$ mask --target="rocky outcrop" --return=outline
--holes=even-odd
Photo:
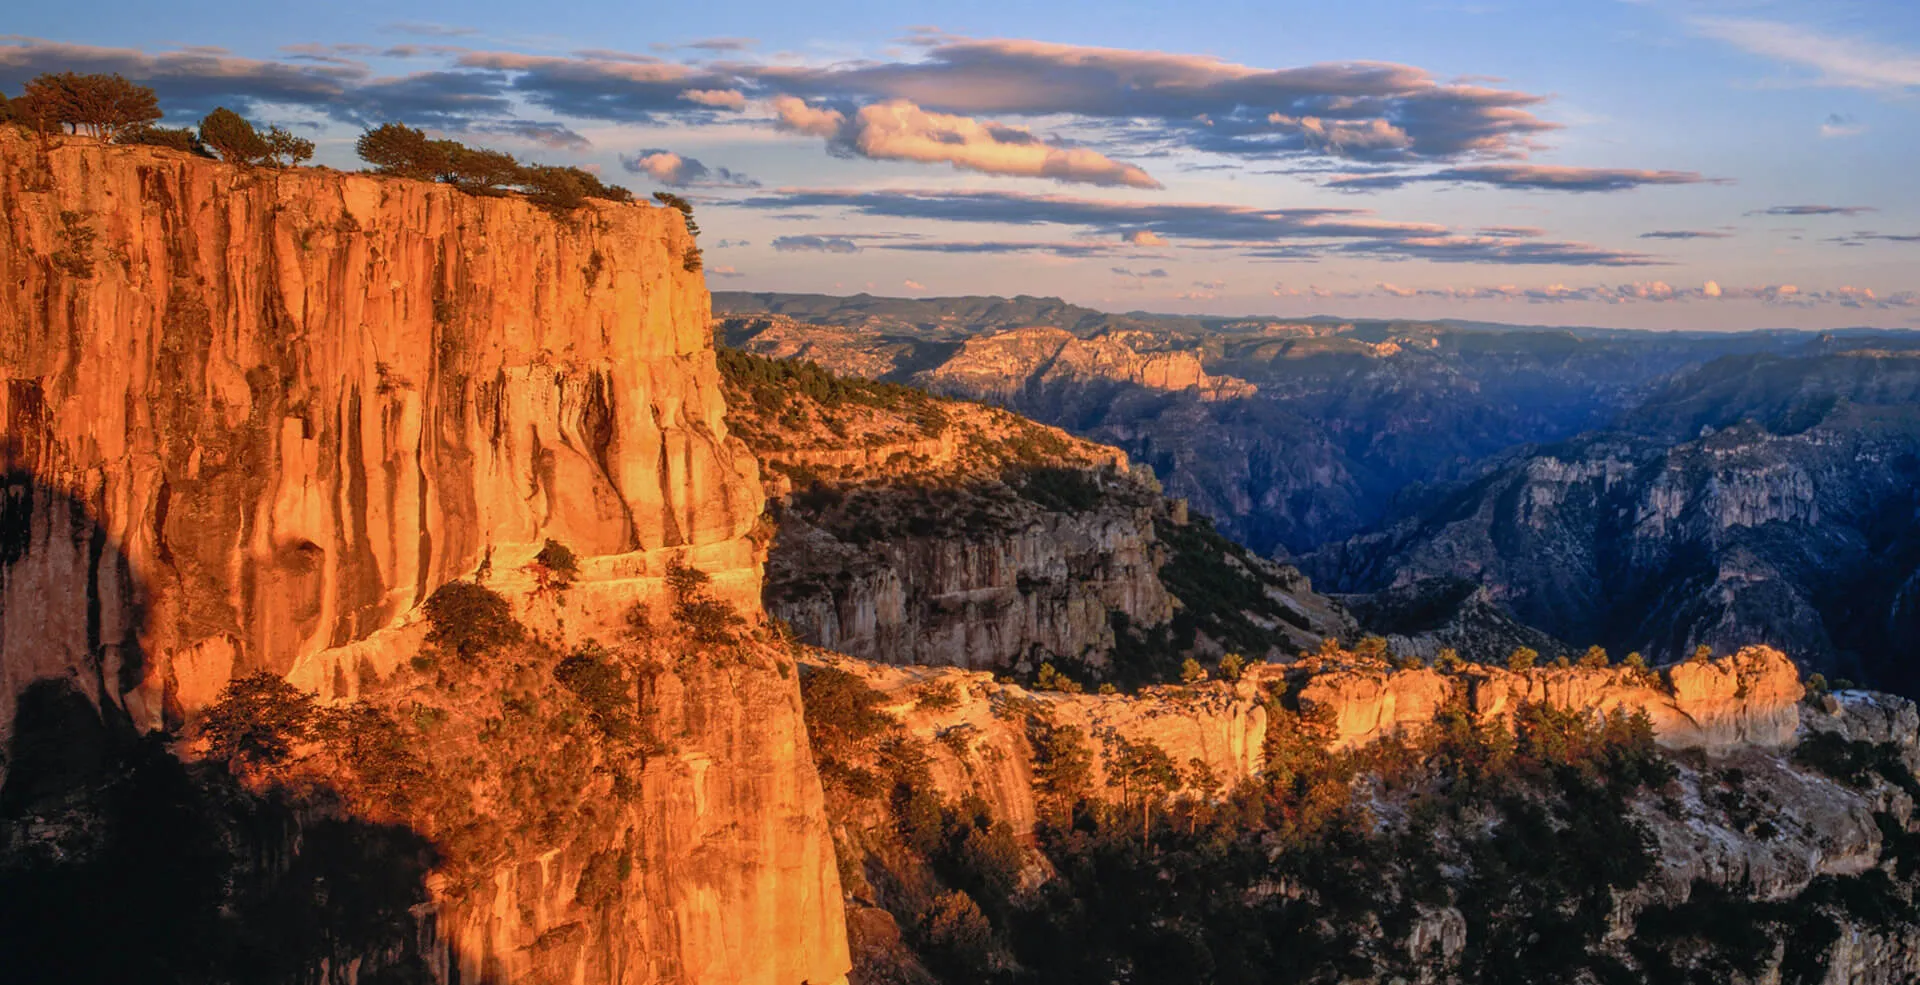
[[[1784,654],[1767,647],[1751,647],[1723,659],[1674,665],[1657,674],[1629,669],[1546,668],[1520,672],[1473,664],[1454,676],[1429,669],[1395,671],[1342,669],[1312,676],[1298,694],[1303,707],[1325,709],[1335,724],[1336,746],[1356,747],[1393,734],[1410,734],[1433,719],[1435,712],[1458,697],[1481,720],[1509,720],[1523,705],[1534,704],[1606,714],[1617,710],[1648,715],[1658,742],[1672,749],[1701,749],[1717,755],[1748,748],[1778,749],[1794,742],[1804,690],[1797,670]]]
[[[1258,389],[1245,381],[1207,373],[1197,353],[1187,350],[1159,348],[1159,341],[1142,331],[1115,331],[1084,340],[1063,329],[1035,326],[968,339],[954,356],[920,377],[933,389],[1006,403],[1025,389],[1104,382],[1132,385],[1159,391],[1190,391],[1206,401],[1251,397]]]
[[[679,261],[693,242],[672,210],[597,202],[560,217],[513,197],[471,197],[442,185],[315,170],[239,169],[176,153],[69,139],[42,146],[0,129],[0,398],[7,477],[0,510],[0,732],[5,732],[18,694],[37,678],[69,679],[133,730],[177,729],[233,678],[268,670],[328,699],[351,697],[394,674],[420,647],[419,603],[444,582],[478,575],[509,596],[555,645],[604,632],[637,603],[659,607],[670,562],[710,574],[714,594],[756,614],[761,572],[751,534],[764,506],[755,463],[728,434],[701,279]],[[431,964],[444,979],[471,980],[529,966],[560,981],[612,966],[606,981],[830,982],[848,967],[837,882],[792,678],[768,669],[748,683],[694,672],[677,692],[670,715],[683,724],[676,758],[649,763],[641,788],[609,828],[626,835],[647,892],[605,932],[568,925],[567,893],[580,857],[503,858],[481,886],[442,887]],[[534,592],[527,563],[549,538],[585,557],[563,601]]]
[[[1034,691],[996,681],[986,673],[927,668],[889,668],[817,654],[813,661],[854,672],[891,699],[888,709],[929,746],[936,777],[949,794],[980,793],[1019,828],[1035,817],[1026,718],[1036,713],[1094,738],[1094,788],[1101,788],[1113,739],[1155,743],[1181,765],[1198,758],[1227,789],[1263,772],[1270,703],[1278,692],[1292,693],[1302,711],[1329,722],[1328,748],[1355,749],[1394,735],[1413,738],[1447,705],[1459,702],[1479,721],[1509,723],[1523,704],[1539,704],[1597,715],[1646,713],[1658,743],[1667,748],[1700,750],[1711,756],[1774,755],[1797,742],[1804,689],[1790,659],[1769,648],[1751,648],[1728,658],[1668,668],[1659,676],[1625,669],[1544,668],[1523,672],[1474,665],[1450,675],[1429,668],[1397,671],[1358,665],[1349,657],[1310,658],[1293,665],[1267,664],[1251,666],[1239,681],[1148,688],[1131,695],[1097,695]],[[951,695],[951,703],[927,695]]]
[[[776,502],[765,606],[804,642],[879,662],[1036,671],[1044,662],[1126,682],[1170,679],[1187,653],[1211,660],[1234,648],[1254,657],[1295,654],[1353,630],[1340,606],[1317,595],[1297,570],[1252,556],[1191,519],[1184,504],[1166,498],[1151,475],[1116,448],[1095,444],[994,407],[938,397],[907,387],[834,376],[812,366],[726,350],[722,361],[733,427],[760,460]],[[1140,666],[1116,667],[1116,658],[1144,653]]]

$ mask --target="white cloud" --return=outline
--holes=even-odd
[[[906,289],[916,291],[921,291],[926,289],[924,284],[911,279],[907,279],[903,281],[903,285]]]
[[[690,89],[680,93],[680,98],[706,107],[740,110],[744,108],[746,99],[743,93],[737,90],[725,89]]]
[[[814,107],[795,97],[781,96],[772,101],[777,127],[827,139],[833,152],[879,160],[900,160],[927,163],[947,163],[958,169],[998,175],[1048,178],[1056,181],[1159,189],[1160,183],[1137,166],[1115,161],[1096,151],[1050,143],[1026,128],[925,110],[908,100],[894,99],[861,107],[851,118],[838,110]]]
[[[1707,18],[1694,21],[1701,33],[1754,54],[1818,72],[1817,85],[1884,90],[1920,87],[1920,54],[1874,41],[1823,34],[1802,25],[1757,19]]]

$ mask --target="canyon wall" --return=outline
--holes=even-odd
[[[934,775],[951,796],[979,793],[1019,830],[1030,830],[1036,812],[1025,720],[1036,711],[1093,739],[1093,786],[1103,787],[1113,738],[1155,743],[1181,765],[1202,761],[1226,789],[1263,771],[1271,701],[1276,693],[1291,693],[1303,711],[1324,716],[1331,749],[1354,749],[1394,735],[1413,737],[1446,705],[1458,700],[1480,722],[1509,722],[1520,706],[1529,702],[1597,714],[1645,712],[1659,744],[1673,750],[1696,749],[1717,757],[1784,750],[1797,742],[1804,689],[1791,661],[1774,649],[1754,647],[1720,659],[1668,668],[1668,679],[1626,669],[1544,668],[1523,672],[1474,665],[1450,675],[1431,669],[1391,670],[1343,659],[1309,658],[1293,666],[1262,664],[1249,667],[1239,681],[1148,688],[1128,696],[1031,691],[994,680],[991,674],[939,668],[888,668],[817,654],[817,661],[856,673],[889,698],[888,708],[918,737],[926,739]],[[950,690],[955,701],[928,700],[926,695]]]
[[[17,696],[35,679],[65,678],[137,731],[178,729],[231,679],[266,670],[331,699],[393,674],[420,646],[419,603],[447,581],[479,576],[526,608],[527,563],[549,537],[584,557],[563,609],[537,626],[558,643],[619,625],[635,602],[657,607],[669,563],[683,562],[711,576],[713,594],[757,615],[761,568],[751,533],[764,508],[755,462],[729,434],[708,329],[708,292],[681,260],[693,243],[674,210],[599,202],[556,216],[515,197],[473,197],[441,185],[309,169],[241,169],[166,151],[59,138],[44,146],[0,128],[0,447],[6,479],[0,502],[0,735],[8,732]],[[771,668],[751,686],[715,686],[693,668],[676,755],[647,763],[650,780],[621,814],[648,890],[623,923],[652,930],[611,944],[616,980],[782,983],[835,981],[847,968],[838,886],[792,678]],[[542,860],[506,858],[490,888],[443,900],[441,972],[489,953],[551,946],[547,916],[565,913],[559,879],[540,882]],[[547,971],[566,981],[588,960],[577,947]],[[514,905],[543,915],[517,926],[498,917]]]

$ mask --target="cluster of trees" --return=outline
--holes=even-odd
[[[88,136],[114,143],[152,145],[211,156],[242,165],[291,167],[312,159],[314,144],[276,125],[260,130],[235,111],[219,106],[201,120],[198,129],[160,127],[161,112],[155,91],[116,74],[85,74],[70,72],[42,74],[27,83],[21,96],[10,99],[0,93],[0,123],[13,123],[42,134],[56,131]],[[391,122],[363,133],[356,144],[360,156],[382,174],[450,183],[472,194],[491,195],[518,192],[556,213],[577,209],[589,199],[632,202],[631,190],[607,183],[582,168],[521,163],[505,152],[468,146],[454,140],[432,139],[420,130]],[[653,197],[683,214],[689,234],[699,234],[689,201],[662,191]],[[695,245],[681,258],[688,271],[701,270],[701,252]]]
[[[388,123],[364,132],[355,144],[358,155],[382,175],[447,183],[474,195],[500,195],[517,191],[544,208],[560,213],[583,206],[589,198],[628,203],[634,199],[628,188],[603,183],[597,176],[581,168],[524,164],[502,151],[471,147],[454,140],[432,138],[420,130],[398,123]]]
[[[237,164],[288,167],[310,160],[315,150],[312,142],[274,125],[262,133],[238,113],[224,107],[216,108],[201,121],[198,130],[155,126],[162,115],[154,89],[130,82],[118,74],[86,74],[64,72],[42,74],[27,83],[21,96],[11,99],[0,95],[0,122],[11,122],[43,134],[55,130],[121,144],[153,145],[212,156]]]

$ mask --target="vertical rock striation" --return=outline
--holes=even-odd
[[[757,613],[761,567],[750,533],[764,508],[756,464],[727,433],[702,278],[680,262],[693,243],[673,210],[598,202],[557,217],[514,197],[476,198],[441,185],[308,169],[242,170],[176,153],[60,139],[45,146],[0,131],[0,445],[6,476],[0,509],[0,736],[9,731],[17,697],[35,678],[65,677],[137,730],[175,729],[234,677],[269,670],[329,699],[357,692],[348,676],[385,676],[419,645],[418,604],[440,584],[481,573],[509,591],[548,537],[584,557],[554,639],[577,639],[660,597],[668,563],[683,562],[712,575],[715,595]],[[440,903],[441,973],[521,967],[513,949],[541,948],[542,974],[574,981],[594,951],[616,981],[815,983],[837,979],[847,967],[839,891],[793,680],[770,669],[750,686],[695,676],[679,695],[680,743],[622,814],[647,891],[621,923],[644,931],[553,954],[545,915],[516,932],[496,916],[510,908],[565,918],[563,859],[505,859],[491,887]]]

